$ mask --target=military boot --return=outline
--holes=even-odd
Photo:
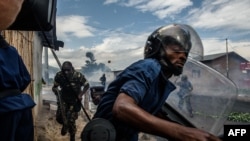
[[[61,134],[62,136],[66,135],[68,130],[66,126],[64,124],[61,130]]]
[[[75,134],[71,135],[73,134],[70,134],[70,141],[75,141]]]

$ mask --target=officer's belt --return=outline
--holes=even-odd
[[[21,94],[21,91],[18,89],[9,89],[5,90],[0,90],[0,99],[5,98],[3,97],[14,96]]]

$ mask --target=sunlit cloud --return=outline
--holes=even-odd
[[[227,40],[227,42],[225,38],[225,40],[219,39],[213,38],[215,39],[210,38],[212,39],[206,39],[202,41],[203,43],[204,51],[204,55],[207,55],[221,53],[231,52],[235,52],[239,54],[246,59],[250,60],[249,50],[250,48],[250,41],[243,42]]]
[[[210,38],[212,39],[206,39],[202,41],[204,49],[204,51],[205,55],[214,54],[224,52],[226,52],[226,40],[221,40]]]
[[[66,42],[73,38],[81,38],[98,36],[101,40],[97,42],[90,48],[83,45],[77,48],[69,45],[65,48],[60,48],[60,52],[56,52],[61,61],[69,60],[72,61],[76,68],[80,68],[85,65],[86,58],[85,54],[89,51],[95,55],[97,62],[107,64],[108,60],[112,62],[108,64],[111,68],[118,70],[123,69],[135,61],[143,58],[143,48],[148,35],[151,34],[147,31],[139,32],[135,34],[131,34],[123,31],[126,26],[103,30],[99,31],[89,24],[88,17],[72,15],[67,16],[61,16],[57,17],[57,38]],[[235,36],[249,35],[250,23],[250,18],[248,18],[250,11],[250,0],[244,0],[240,1],[236,0],[219,0],[215,1],[207,0],[202,1],[202,5],[200,8],[194,7],[192,1],[188,0],[172,0],[168,1],[164,0],[126,0],[128,1],[120,0],[106,0],[103,4],[107,5],[110,4],[118,4],[130,8],[134,8],[144,13],[148,12],[162,20],[170,18],[173,18],[188,7],[190,11],[184,16],[181,22],[187,23],[196,29],[205,30],[209,31],[214,30],[221,31],[221,34],[225,34],[225,38],[228,33]],[[222,39],[215,39],[219,37],[212,37],[206,36],[206,38],[202,38],[202,42],[204,47],[204,54],[206,55],[224,52],[226,51],[226,41]],[[250,59],[250,54],[245,50],[250,48],[250,41],[245,41],[244,44],[229,39],[228,42],[228,47],[229,51],[234,51],[241,54]],[[57,66],[56,61],[50,53],[50,65]],[[147,27],[147,30],[154,30],[157,25],[154,27]],[[127,27],[134,26],[134,22],[130,24],[127,24]],[[213,36],[217,36],[215,33]]]
[[[109,4],[115,3],[119,1],[120,0],[105,0],[104,5]]]
[[[100,43],[91,48],[87,48],[83,46],[78,49],[66,48],[60,48],[60,51],[56,52],[56,53],[59,59],[60,57],[60,62],[67,61],[65,60],[72,61],[72,62],[76,68],[80,68],[85,65],[85,62],[88,58],[84,55],[86,55],[86,52],[92,52],[94,55],[97,62],[107,64],[109,60],[110,62],[111,60],[110,67],[117,70],[123,69],[135,61],[143,58],[143,48],[146,40],[147,34],[148,33],[145,33],[140,35],[135,35],[125,34],[118,36],[118,34],[110,34],[110,36],[103,39],[104,40]],[[50,65],[57,66],[58,66],[56,61],[54,57],[50,53]]]
[[[135,2],[134,0],[129,0],[128,2],[123,5],[130,7],[134,7],[140,11],[143,12],[150,12],[154,15],[158,17],[159,19],[163,19],[169,17],[175,17],[172,15],[175,15],[179,13],[184,9],[192,5],[193,4],[192,1],[188,0],[153,0],[155,1],[149,0],[139,0]]]
[[[56,20],[57,25],[57,37],[62,40],[67,40],[71,38],[69,37],[75,37],[79,38],[90,37],[94,35],[93,32],[96,30],[92,27],[87,25],[88,20],[89,19],[83,16],[71,15],[67,16],[58,16]]]
[[[250,60],[250,56],[249,52],[250,46],[250,41],[242,42],[230,42],[229,40],[228,48],[231,50],[236,52],[246,59],[249,60]]]
[[[172,20],[179,16],[180,13],[187,8],[189,8],[188,14],[182,13],[183,18],[178,20],[177,22],[181,22],[190,24],[194,27],[202,29],[217,29],[221,28],[225,30],[229,33],[232,33],[240,30],[241,32],[250,29],[250,22],[249,14],[250,12],[250,0],[244,0],[240,1],[236,0],[219,0],[215,1],[207,0],[202,0],[202,4],[199,8],[195,7],[194,3],[190,0],[153,0],[155,1],[149,0],[128,0],[126,1],[116,1],[116,3],[121,4],[125,6],[135,8],[142,12],[148,12],[162,20],[166,19],[171,18]],[[249,34],[249,31],[245,33],[245,34]]]
[[[229,30],[249,30],[250,28],[250,20],[249,16],[250,10],[250,1],[248,0],[243,0],[239,2],[238,0],[225,0],[217,1],[205,0],[203,4],[200,9],[195,9],[188,14],[190,14],[188,20],[189,23],[198,28],[208,28],[206,29],[213,28],[225,28]]]
[[[112,34],[104,39],[103,38],[103,42],[97,45],[93,48],[91,48],[91,50],[95,55],[96,60],[103,63],[107,63],[109,61],[114,62],[109,64],[117,69],[122,69],[126,66],[127,66],[133,62],[142,58],[143,56],[143,47],[145,43],[146,37],[147,34],[136,35],[124,34],[122,35]]]

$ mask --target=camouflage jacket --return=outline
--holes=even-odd
[[[81,88],[87,86],[88,82],[84,75],[82,73],[75,71],[74,72],[72,77],[70,78],[66,78],[61,71],[57,73],[54,80],[54,87],[56,87],[60,86],[61,88],[61,98],[66,102],[70,102],[72,103],[77,101],[77,97],[81,90]]]

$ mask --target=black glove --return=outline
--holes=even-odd
[[[57,96],[59,94],[59,90],[55,88],[56,89],[53,89],[54,94]]]

